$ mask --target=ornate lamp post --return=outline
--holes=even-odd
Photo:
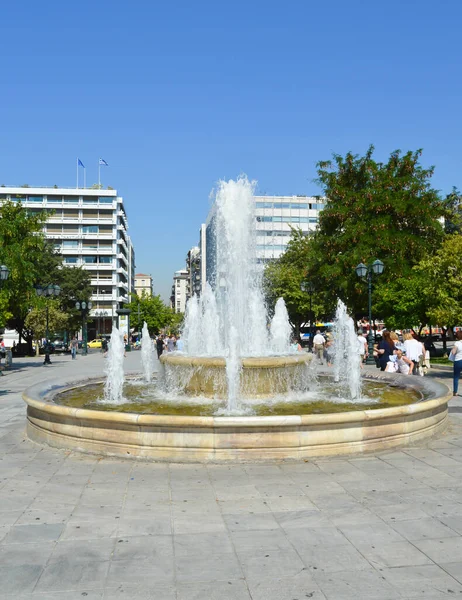
[[[55,296],[59,296],[61,289],[59,285],[49,285],[44,287],[42,286],[36,286],[36,292],[39,297],[45,297],[46,301],[46,331],[45,352],[44,365],[51,364],[50,355],[49,328],[49,308],[48,297]]]
[[[371,265],[367,266],[361,262],[355,269],[357,276],[362,279],[366,279],[368,284],[368,315],[369,323],[368,346],[368,355],[366,363],[371,365],[375,364],[373,356],[373,345],[372,322],[372,279],[373,275],[381,275],[384,269],[384,265],[382,261],[376,259]]]
[[[86,318],[88,313],[92,307],[92,302],[87,303],[85,301],[81,302],[76,302],[75,305],[76,309],[81,311],[82,319],[82,325],[83,347],[83,354],[86,355],[88,354],[87,339],[87,320]]]
[[[313,326],[312,302],[312,296],[315,290],[314,285],[310,282],[302,282],[300,286],[301,291],[305,292],[309,294],[310,308],[310,326],[309,333],[310,331],[309,344],[309,349],[311,350],[313,346],[314,329]]]
[[[0,282],[4,282],[5,281],[9,278],[10,272],[10,271],[7,266],[3,265],[0,265]]]

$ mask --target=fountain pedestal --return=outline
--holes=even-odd
[[[313,355],[304,352],[292,355],[243,358],[240,375],[240,395],[244,398],[265,398],[305,389],[308,375],[307,371]],[[160,359],[165,369],[165,380],[167,389],[175,390],[190,396],[201,396],[217,398],[227,398],[226,362],[224,357],[195,357],[178,354],[163,354]]]

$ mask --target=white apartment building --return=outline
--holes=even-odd
[[[134,292],[135,257],[133,245],[128,234],[128,222],[122,197],[118,196],[116,190],[78,188],[2,187],[0,191],[0,202],[5,199],[21,202],[30,212],[53,211],[47,219],[44,229],[47,238],[53,240],[55,247],[63,256],[63,263],[68,266],[81,266],[91,273],[91,283],[93,288],[91,316],[94,320],[93,328],[89,325],[89,337],[93,334],[92,330],[109,333],[117,316],[116,310],[129,301],[129,294]]]
[[[255,196],[256,210],[257,248],[257,260],[262,263],[280,257],[286,249],[291,235],[291,227],[298,228],[307,235],[317,228],[319,213],[324,207],[325,200],[319,197],[299,196]]]
[[[173,282],[171,297],[171,307],[175,313],[184,313],[185,311],[187,301],[190,296],[190,275],[189,270],[185,269],[175,271]]]
[[[152,276],[146,274],[140,273],[135,275],[135,279],[134,283],[135,287],[135,293],[140,297],[144,295],[148,296],[152,296],[153,292],[153,281]]]
[[[317,226],[320,212],[325,207],[325,198],[313,196],[255,196],[256,238],[256,246],[257,262],[263,264],[280,257],[286,250],[291,234],[291,228],[298,228],[307,235],[315,230]],[[215,206],[211,207],[205,224],[201,225],[199,242],[200,286],[195,285],[191,293],[198,293],[198,287],[203,292],[206,281],[214,285],[216,274],[216,249],[214,224]]]

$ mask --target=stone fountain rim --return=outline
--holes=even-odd
[[[365,380],[380,381],[404,387],[411,387],[420,391],[424,389],[431,397],[411,404],[395,407],[323,414],[299,414],[280,416],[190,416],[168,415],[151,415],[136,413],[111,412],[88,409],[67,407],[54,403],[53,398],[59,393],[71,388],[103,382],[102,376],[85,379],[59,379],[52,381],[43,381],[26,389],[21,396],[28,406],[49,414],[66,418],[146,426],[198,427],[223,428],[234,426],[253,428],[269,427],[276,428],[309,425],[317,426],[357,422],[381,421],[388,418],[404,417],[438,409],[452,398],[449,388],[443,384],[427,378],[416,377],[382,373],[362,375]],[[126,377],[140,376],[140,372],[129,372]]]
[[[247,369],[254,368],[282,368],[287,366],[291,366],[303,363],[308,363],[314,358],[312,354],[303,352],[295,354],[262,356],[252,357],[242,357],[242,366]],[[192,356],[174,352],[175,353],[161,354],[160,361],[164,364],[192,367],[226,367],[226,357]]]

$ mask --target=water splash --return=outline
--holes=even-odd
[[[141,357],[142,369],[144,374],[145,382],[150,383],[152,379],[152,375],[154,367],[154,346],[149,334],[148,327],[146,322],[143,323],[141,346]]]
[[[124,347],[122,333],[115,327],[113,326],[105,368],[106,380],[104,390],[104,401],[113,404],[120,404],[123,400],[124,370]]]
[[[270,326],[271,344],[271,348],[274,353],[278,354],[286,352],[290,345],[290,341],[292,336],[292,327],[290,326],[288,312],[283,298],[279,298],[275,307],[275,312]]]
[[[355,331],[353,319],[348,315],[346,305],[339,299],[337,305],[336,314],[333,331],[334,343],[334,378],[335,382],[340,384],[343,394],[349,393],[350,398],[359,401],[361,398],[361,357],[359,351],[359,343],[357,335]]]

